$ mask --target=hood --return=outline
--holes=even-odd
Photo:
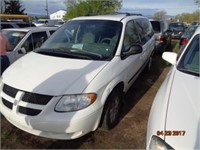
[[[169,131],[173,134],[165,137],[167,143],[171,145],[173,148],[178,149],[184,149],[182,148],[191,149],[200,149],[200,95],[200,78],[195,76],[184,73],[177,70],[175,73],[174,79],[172,84],[171,93],[169,96],[169,103],[167,115],[166,126],[166,131]]]
[[[2,82],[10,86],[24,91],[36,93],[40,94],[51,95],[57,96],[65,94],[74,94],[81,93],[88,85],[92,80],[102,69],[108,62],[106,61],[96,61],[90,60],[72,59],[64,58],[49,56],[44,55],[35,53],[36,52],[31,52],[15,62],[4,72]]]

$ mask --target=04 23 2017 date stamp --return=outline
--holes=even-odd
[[[185,130],[169,130],[163,131],[161,130],[156,132],[157,136],[183,136],[187,133],[186,132]]]

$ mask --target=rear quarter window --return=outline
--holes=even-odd
[[[157,33],[161,32],[161,29],[160,22],[156,21],[151,21],[152,26],[155,33]]]
[[[144,44],[153,36],[154,32],[151,24],[149,20],[145,18],[139,18],[141,19],[136,19],[135,21],[138,31],[139,34],[141,38],[141,42],[143,42],[140,44]]]

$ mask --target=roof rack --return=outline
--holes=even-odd
[[[131,15],[138,16],[143,16],[143,15],[139,13],[135,13],[123,12],[116,12],[116,14],[125,14],[127,16],[133,16]]]

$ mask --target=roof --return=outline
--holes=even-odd
[[[2,30],[16,31],[28,32],[31,31],[35,32],[36,31],[42,31],[51,30],[55,30],[58,28],[56,27],[28,27],[24,28],[12,28],[4,29]]]
[[[132,17],[131,18],[133,17],[136,18],[140,18],[143,16],[139,15],[134,15],[130,14],[132,15],[124,14],[116,14],[112,15],[113,14],[109,15],[105,15],[93,16],[86,16],[78,17],[71,20],[107,20],[120,21],[124,18]]]

